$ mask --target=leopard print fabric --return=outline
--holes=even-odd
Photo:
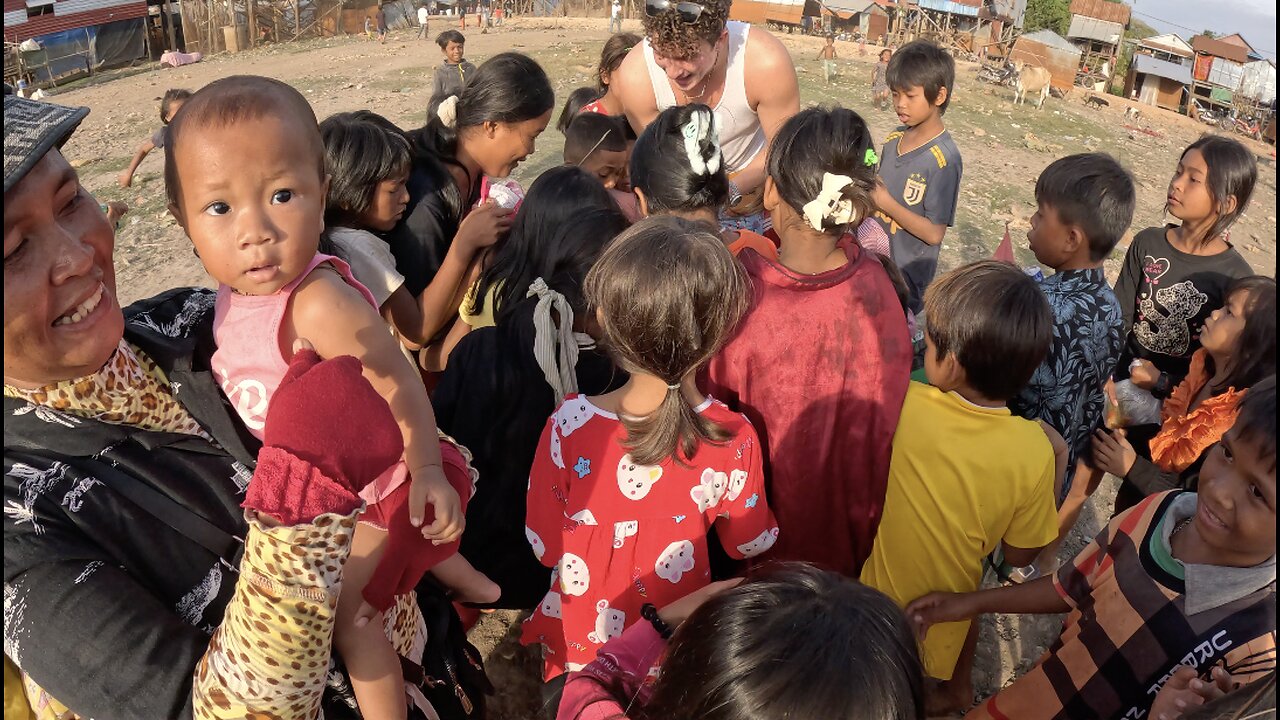
[[[162,371],[149,357],[122,339],[115,353],[97,373],[32,390],[5,385],[4,392],[6,396],[22,399],[37,405],[113,424],[128,425],[154,431],[182,433],[210,439],[197,422],[174,398]]]
[[[236,592],[195,673],[193,689],[194,716],[199,719],[308,718],[317,716],[329,666],[330,646],[343,567],[351,545],[356,513],[348,515],[324,514],[308,525],[267,528],[251,517]]]

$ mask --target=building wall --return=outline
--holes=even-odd
[[[1025,36],[1016,41],[1008,59],[1012,62],[1023,62],[1029,65],[1044,67],[1051,72],[1051,86],[1067,91],[1073,87],[1080,58],[1079,52],[1072,53],[1031,40]]]
[[[27,4],[22,0],[4,0],[4,37],[7,41],[20,42],[29,38],[84,27],[90,27],[120,20],[147,17],[146,0],[56,0],[52,3],[54,12],[27,18]]]

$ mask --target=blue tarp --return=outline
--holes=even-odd
[[[143,18],[135,18],[43,35],[35,38],[41,47],[39,51],[24,53],[24,60],[37,84],[44,84],[56,79],[77,73],[125,65],[145,55]]]
[[[1132,66],[1137,73],[1153,75],[1173,80],[1184,85],[1189,85],[1192,81],[1191,67],[1136,53],[1133,57]]]

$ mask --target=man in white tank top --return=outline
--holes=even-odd
[[[765,148],[786,120],[799,111],[799,89],[794,65],[785,47],[770,33],[741,22],[727,20],[731,0],[647,0],[643,17],[645,41],[634,48],[614,74],[612,86],[633,128],[639,133],[665,108],[699,102],[713,108],[726,166],[739,199],[732,212],[739,215],[758,213],[765,175]]]

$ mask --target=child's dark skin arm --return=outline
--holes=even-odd
[[[878,208],[909,233],[927,244],[936,246],[942,243],[947,229],[947,225],[934,223],[922,215],[917,214],[899,203],[887,190],[881,180],[877,178],[876,187],[872,194],[873,201]]]
[[[970,619],[984,613],[1035,614],[1062,613],[1070,610],[1070,606],[1059,594],[1054,586],[1052,577],[1046,576],[1025,584],[990,589],[967,593],[931,593],[910,603],[904,612],[920,634],[933,624]]]
[[[1034,562],[1043,547],[1039,548],[1021,548],[1011,545],[1006,542],[1002,541],[1001,546],[1003,557],[1006,563],[1013,567],[1024,567]]]
[[[121,172],[118,179],[120,187],[126,188],[131,186],[133,176],[140,164],[145,158],[156,147],[149,138],[139,145],[131,162],[128,168]]]

